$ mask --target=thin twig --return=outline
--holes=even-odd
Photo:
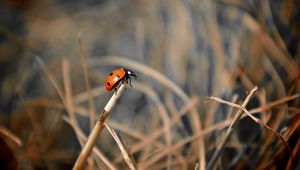
[[[73,168],[73,170],[80,170],[84,168],[85,164],[85,163],[91,152],[104,126],[105,121],[112,109],[115,105],[117,101],[124,91],[126,86],[125,84],[121,84],[121,85],[111,98],[105,107],[103,112],[97,121],[92,132],[91,133],[85,146],[82,150]]]
[[[215,163],[220,155],[226,143],[231,135],[231,134],[235,128],[237,124],[237,123],[242,115],[243,111],[241,108],[240,110],[238,110],[236,115],[234,119],[228,129],[223,139],[219,145],[218,146],[209,162],[207,168],[208,169],[210,170],[211,169],[214,167]],[[242,105],[242,107],[246,107],[246,106],[254,94],[257,90],[257,86],[255,86],[250,92],[249,94],[244,101]],[[211,97],[209,98],[213,99],[215,98]]]

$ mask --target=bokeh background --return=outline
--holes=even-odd
[[[132,81],[133,89],[128,86],[124,94],[108,118],[108,125],[115,129],[140,169],[203,169],[209,161],[214,150],[221,140],[236,110],[216,102],[208,101],[207,96],[213,96],[241,104],[250,90],[257,85],[259,90],[246,108],[256,116],[280,134],[288,143],[296,160],[294,164],[289,161],[290,154],[284,144],[275,135],[247,117],[242,118],[216,165],[217,169],[299,169],[300,143],[299,136],[300,114],[298,94],[300,90],[299,75],[300,53],[299,49],[300,27],[300,2],[296,0],[178,0],[53,0],[2,0],[0,4],[0,156],[0,166],[4,169],[71,169],[92,126],[113,93],[105,90],[103,85],[106,77],[113,69],[121,67],[131,69],[138,75],[138,79]],[[128,168],[122,157],[118,147],[108,131],[104,130],[97,143],[97,149],[88,163],[87,169],[124,169]],[[84,73],[84,64],[88,67],[88,77]],[[85,79],[89,79],[89,87],[86,86]]]

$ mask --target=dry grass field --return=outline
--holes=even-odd
[[[86,163],[84,169],[147,169],[151,170],[168,169],[176,170],[205,169],[300,169],[300,68],[300,2],[295,0],[129,0],[3,0],[0,4],[0,156],[0,169],[54,169],[72,169],[94,126],[114,92],[106,90],[104,83],[108,74],[116,68],[125,68],[134,71],[138,77],[131,80],[132,88],[127,84],[125,90],[105,120],[105,124]],[[237,113],[242,116],[235,120]]]

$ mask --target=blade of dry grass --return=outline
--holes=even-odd
[[[295,94],[291,96],[287,96],[285,97],[280,99],[273,102],[268,103],[265,105],[261,106],[261,107],[250,110],[249,113],[253,114],[254,113],[263,112],[272,108],[276,106],[287,102],[295,99],[299,97],[300,95],[300,94]]]
[[[160,115],[164,123],[163,128],[164,133],[165,131],[166,147],[170,147],[172,143],[172,136],[170,119],[166,110],[166,109],[160,100],[158,96],[153,89],[152,89],[148,86],[144,84],[136,82],[135,84],[135,88],[144,92],[157,106],[159,115]],[[170,165],[171,165],[172,160],[170,159],[172,158],[170,154],[167,159],[167,164]]]
[[[293,150],[293,153],[291,153],[295,156],[297,156],[297,153],[300,149],[300,140],[298,140]],[[286,169],[287,170],[288,170],[292,169],[293,163],[292,165],[292,161],[289,161],[287,166]]]
[[[23,145],[23,142],[22,141],[19,137],[14,134],[9,130],[6,128],[2,126],[0,126],[0,133],[2,134],[15,143],[20,147],[24,146]]]
[[[137,169],[136,166],[134,159],[130,156],[129,152],[126,150],[121,141],[114,130],[109,127],[105,122],[104,125],[109,132],[112,136],[117,144],[121,152],[124,159],[128,166],[131,170],[135,170]]]
[[[214,51],[214,55],[213,56],[215,61],[214,72],[213,78],[211,86],[212,90],[212,95],[214,95],[218,96],[221,91],[224,89],[221,88],[226,88],[227,87],[227,83],[228,77],[226,80],[226,77],[224,73],[225,69],[225,55],[222,43],[223,42],[219,29],[218,23],[216,20],[216,7],[214,2],[210,1],[202,1],[200,6],[200,2],[198,2],[201,10],[205,11],[206,10],[210,12],[208,13],[203,15],[205,25],[204,23],[205,30],[207,30],[207,35],[206,39],[208,40],[212,47]],[[215,107],[216,108],[213,103],[208,114],[206,114],[205,125],[206,126],[211,125],[214,117],[215,110],[214,112]],[[201,161],[200,163],[200,170],[205,170],[205,165],[204,167]],[[219,82],[223,82],[223,86],[219,86]]]
[[[74,107],[73,98],[71,81],[70,72],[70,65],[69,60],[68,60],[65,58],[63,58],[62,65],[62,69],[64,85],[66,95],[64,99],[65,99],[65,103],[64,103],[66,108],[68,112],[69,118],[70,116],[71,121],[76,122],[77,122],[76,117],[74,111]]]
[[[74,96],[74,102],[77,104],[83,103],[84,102],[88,100],[89,100],[89,96],[88,92],[84,91],[86,92],[83,92]],[[96,97],[103,95],[106,90],[104,85],[100,85],[102,86],[96,87],[90,90],[90,92],[93,98]]]
[[[120,122],[113,120],[108,120],[107,123],[109,126],[126,134],[137,139],[141,140],[145,140],[147,137],[143,134],[140,132],[125,125]],[[153,144],[155,147],[160,148],[165,147],[165,145],[158,141],[154,141]]]
[[[83,69],[84,77],[85,84],[89,98],[89,109],[90,115],[89,113],[90,123],[90,131],[92,131],[95,120],[96,113],[95,112],[94,100],[93,100],[90,88],[89,78],[88,67],[87,69],[86,59],[84,53],[84,51],[81,39],[81,35],[79,33],[78,37],[78,41],[80,49],[80,57]],[[89,169],[92,170],[94,169],[94,163],[93,159],[89,159]]]
[[[297,65],[294,60],[293,60],[288,56],[281,51],[276,45],[276,44],[268,34],[263,31],[263,30],[257,22],[251,16],[247,15],[243,15],[243,19],[242,20],[245,26],[246,25],[252,31],[257,34],[257,38],[263,43],[261,43],[268,54],[271,54],[269,56],[273,57],[277,62],[281,63],[283,67],[284,67],[289,78],[291,80],[295,79],[295,75],[296,77],[298,74],[299,67]]]
[[[180,165],[182,165],[180,161],[173,161],[170,167],[172,169],[173,169],[187,170],[187,167],[183,167]],[[167,168],[167,164],[165,163],[157,163],[153,168],[153,169],[158,170],[168,169]]]
[[[50,81],[51,83],[54,87],[61,99],[62,99],[63,103],[65,103],[64,96],[64,95],[63,91],[58,82],[51,73],[40,58],[37,56],[35,56],[35,60],[36,60],[38,64],[41,68],[47,77]]]
[[[86,62],[86,58],[84,54],[84,51],[81,39],[81,35],[79,33],[78,40],[78,41],[80,49],[80,57],[83,69],[85,85],[86,87],[89,99],[89,103],[90,119],[90,130],[92,130],[94,125],[96,113],[95,115],[95,106],[94,102],[93,97],[90,86],[89,77],[88,68]]]
[[[164,132],[163,128],[158,128],[153,132],[146,138],[142,141],[136,144],[135,143],[131,149],[131,152],[134,153],[138,152],[138,151],[154,141]],[[197,97],[196,99],[195,97],[191,102],[185,105],[180,111],[178,116],[174,116],[171,121],[172,126],[173,125],[180,121],[180,118],[186,114],[187,114],[190,109],[195,106],[198,101]]]
[[[146,139],[146,136],[143,134],[139,132],[134,129],[128,127],[119,122],[117,122],[113,120],[109,120],[108,122],[108,126],[109,125],[115,129],[116,129],[133,137],[142,141]],[[175,157],[176,157],[177,161],[175,159],[175,162],[180,163],[182,167],[182,169],[187,169],[187,164],[185,159],[184,156],[179,153],[174,153]],[[165,148],[165,145],[164,145],[158,141],[152,141],[153,145],[158,148]],[[123,160],[119,157],[114,161],[117,163],[118,163]],[[164,166],[167,166],[168,163],[164,163]],[[171,165],[173,165],[173,160],[172,163]],[[150,156],[149,154],[148,156]],[[153,149],[152,150],[153,152]]]
[[[232,120],[225,120],[209,127],[200,132],[195,134],[180,141],[175,144],[173,144],[171,148],[167,148],[163,150],[159,153],[154,155],[153,157],[146,161],[139,164],[138,163],[138,168],[141,169],[145,169],[152,165],[154,163],[170,153],[174,152],[182,147],[186,144],[190,142],[194,141],[201,137],[210,133],[218,129],[221,129],[229,125],[231,121]]]
[[[64,93],[58,82],[53,75],[48,69],[42,60],[37,56],[35,56],[35,59],[40,67],[41,67],[42,70],[49,80],[57,92],[64,105],[66,104],[65,97]],[[63,69],[65,69],[66,62],[66,60],[64,65],[63,63]]]

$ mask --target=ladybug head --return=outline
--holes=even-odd
[[[130,76],[135,77],[136,80],[137,76],[133,71],[126,69],[124,69],[125,72],[127,76]]]

